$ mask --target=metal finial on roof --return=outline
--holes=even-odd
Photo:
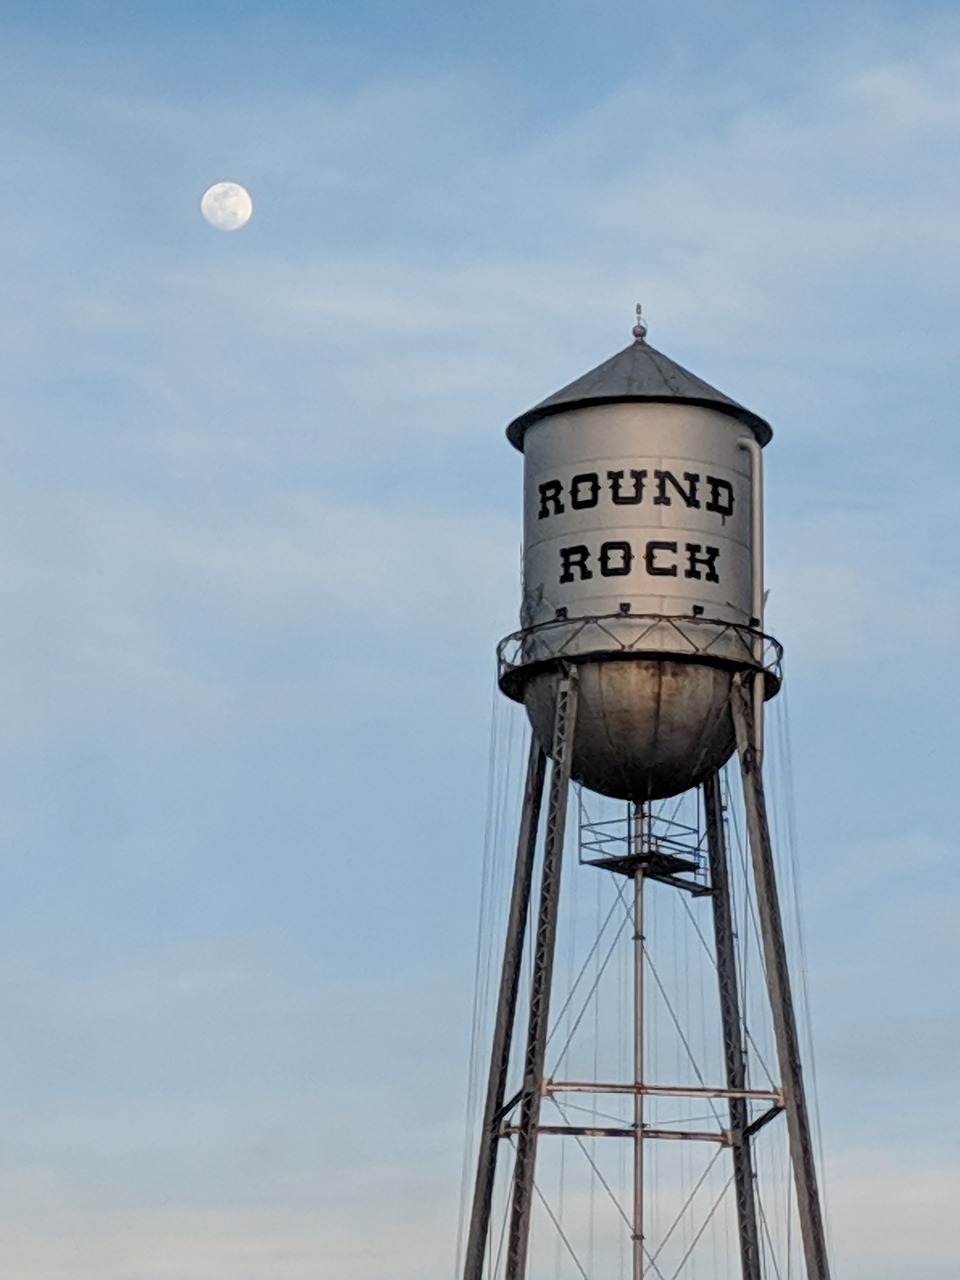
[[[640,303],[636,303],[636,322],[632,330],[632,334],[637,342],[644,342],[648,328],[642,317],[642,307]]]

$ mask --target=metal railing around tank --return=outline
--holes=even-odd
[[[528,674],[560,660],[577,661],[606,660],[629,656],[705,662],[740,670],[764,671],[768,697],[772,696],[782,684],[782,646],[772,637],[753,628],[723,620],[702,617],[622,613],[574,618],[558,618],[510,634],[497,645],[498,677],[501,689],[511,697],[522,699],[522,683]]]

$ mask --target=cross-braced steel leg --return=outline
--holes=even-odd
[[[560,679],[557,696],[552,751],[553,766],[551,770],[540,895],[534,945],[528,1030],[521,1095],[505,1273],[505,1280],[523,1280],[526,1270],[534,1187],[534,1174],[540,1112],[544,1079],[544,1067],[558,910],[567,803],[578,700],[577,669],[571,668]]]
[[[735,676],[731,702],[741,773],[748,832],[759,913],[766,974],[786,1110],[791,1159],[794,1172],[800,1224],[808,1280],[829,1280],[829,1265],[804,1087],[795,1012],[792,998],[764,792],[753,732],[753,711],[749,687],[739,675]]]
[[[464,1265],[464,1280],[482,1280],[488,1240],[502,1114],[517,1005],[525,933],[528,915],[545,772],[545,753],[536,739],[531,739],[514,875],[510,902],[490,1065],[478,1156],[473,1202]]]
[[[718,980],[727,1088],[741,1093],[747,1086],[743,1027],[737,973],[728,859],[718,774],[713,774],[703,784]],[[752,1155],[748,1130],[749,1116],[747,1100],[742,1096],[731,1096],[729,1104],[734,1179],[743,1280],[761,1280],[760,1248]]]

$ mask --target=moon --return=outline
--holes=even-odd
[[[249,221],[253,211],[253,202],[247,190],[240,184],[230,181],[223,181],[213,185],[204,192],[200,204],[202,215],[211,226],[223,231],[234,231],[242,227]]]

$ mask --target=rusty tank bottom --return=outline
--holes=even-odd
[[[591,790],[614,798],[637,801],[667,798],[697,785],[727,761],[734,750],[734,728],[729,704],[734,670],[725,666],[664,658],[627,657],[577,662],[579,674],[579,702],[572,762],[572,777]],[[532,673],[524,683],[523,699],[535,736],[550,751],[560,671],[557,667]]]

